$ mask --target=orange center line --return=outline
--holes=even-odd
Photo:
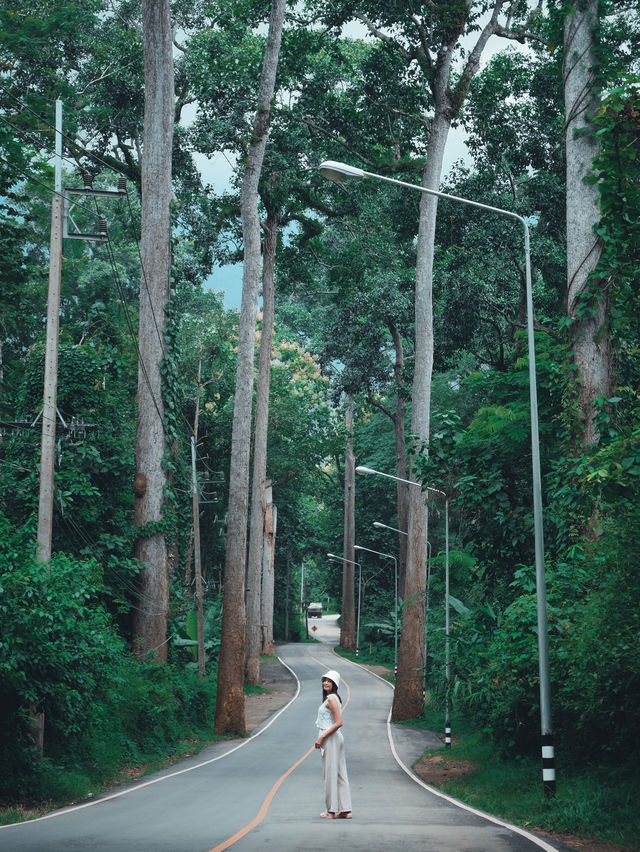
[[[289,775],[315,750],[315,746],[311,748],[288,769],[275,783],[267,795],[255,817],[246,825],[232,836],[215,847],[209,850],[209,852],[221,852],[229,848],[245,836],[256,827],[264,819],[273,800],[278,790]],[[342,680],[347,690],[347,698],[344,704],[345,708],[350,699],[350,689],[348,683]],[[329,667],[316,658],[309,654],[309,657],[329,671]]]
[[[224,842],[213,848],[208,852],[220,852],[227,849],[245,836],[259,824],[264,818],[276,793],[286,778],[315,750],[315,746],[310,749],[283,774],[276,782],[271,789],[253,820]]]

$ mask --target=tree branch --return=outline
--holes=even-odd
[[[357,157],[368,166],[372,168],[375,164],[363,157],[361,152],[353,148],[340,136],[336,134],[326,127],[324,127],[308,115],[304,115],[303,120],[311,134],[320,133],[340,145],[347,151]]]
[[[356,13],[355,17],[363,23],[377,39],[397,50],[408,62],[415,58],[412,52],[407,50],[404,46],[390,36],[386,34],[376,27],[372,21],[365,15],[360,13]]]
[[[423,68],[428,71],[429,75],[433,72],[433,67],[426,30],[423,24],[416,15],[412,15],[411,19],[418,33],[421,45],[420,58],[420,63]]]

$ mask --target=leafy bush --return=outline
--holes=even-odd
[[[639,545],[640,512],[635,508],[628,512],[620,512],[616,518],[604,516],[602,520],[602,535],[585,555],[583,573],[588,594],[574,604],[562,626],[562,634],[555,647],[556,696],[563,739],[570,753],[580,755],[586,760],[613,763],[620,761],[637,761],[640,757],[640,615],[637,604],[640,599]]]
[[[46,565],[33,559],[35,532],[33,523],[17,530],[0,514],[0,608],[2,627],[0,634],[0,693],[2,697],[3,723],[0,727],[0,795],[9,800],[50,798],[61,799],[113,775],[122,765],[164,755],[186,736],[206,735],[215,702],[215,675],[203,682],[191,671],[137,662],[130,654],[102,604],[103,591],[100,568],[94,560],[81,561],[58,553]],[[34,709],[45,713],[44,753],[41,759],[31,736],[29,716]]]

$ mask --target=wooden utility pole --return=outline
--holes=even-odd
[[[62,151],[62,102],[57,99],[55,122],[55,180],[51,211],[50,256],[47,311],[45,364],[42,421],[37,543],[37,559],[47,563],[51,556],[54,486],[58,353],[63,221],[63,202],[61,173]]]

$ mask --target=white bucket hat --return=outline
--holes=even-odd
[[[340,676],[338,672],[334,670],[330,670],[326,672],[320,677],[323,679],[330,679],[335,685],[337,690],[340,685]]]

